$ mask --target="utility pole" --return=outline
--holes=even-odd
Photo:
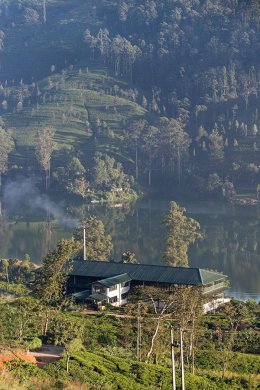
[[[140,306],[140,302],[138,302],[137,319],[137,360],[140,361],[141,359],[141,323]]]
[[[83,259],[86,260],[86,230],[87,229],[83,228]]]
[[[172,390],[176,390],[176,385],[175,368],[175,361],[174,350],[174,346],[173,329],[173,325],[171,328],[171,352],[172,368]]]
[[[183,347],[183,331],[184,330],[180,329],[180,341],[181,357],[181,378],[182,386],[182,390],[185,390],[185,385],[184,368],[184,364]]]

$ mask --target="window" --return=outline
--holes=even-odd
[[[129,294],[125,293],[123,294],[121,294],[121,300],[126,300],[127,299],[127,295]]]
[[[118,299],[116,295],[115,297],[109,298],[109,303],[114,303],[118,301]]]
[[[98,286],[94,286],[94,288],[93,288],[96,293],[105,293],[106,292],[104,288],[102,286],[96,285]]]
[[[124,287],[128,287],[130,284],[130,282],[124,282],[126,283],[122,283],[121,285],[122,289]]]
[[[109,291],[113,291],[117,290],[117,285],[113,285],[115,286],[111,286],[109,289]]]

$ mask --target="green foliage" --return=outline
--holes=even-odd
[[[249,374],[260,374],[259,369],[260,357],[258,356],[246,354],[236,353],[230,353],[230,359],[228,365],[228,370],[233,372]],[[215,350],[205,350],[201,351],[199,350],[196,355],[196,366],[203,369],[221,371],[222,367],[222,352]]]
[[[257,115],[258,99],[257,92],[258,79],[256,55],[259,32],[257,26],[256,4],[221,0],[217,3],[196,2],[191,7],[189,2],[182,0],[178,3],[158,0],[147,2],[143,0],[136,4],[129,0],[117,3],[102,0],[97,4],[94,13],[91,2],[58,0],[47,3],[47,14],[42,2],[7,3],[1,7],[4,29],[0,33],[0,48],[7,80],[1,87],[1,107],[7,127],[12,129],[17,148],[11,157],[16,166],[35,167],[35,158],[32,154],[32,141],[36,133],[42,129],[54,126],[56,130],[53,164],[57,169],[66,166],[65,149],[75,148],[75,158],[80,158],[85,169],[92,171],[91,163],[96,152],[107,154],[123,165],[123,172],[130,174],[135,172],[138,183],[147,186],[175,185],[186,174],[206,177],[215,172],[236,185],[241,183],[256,187],[258,176],[257,170],[251,169],[249,176],[246,172],[249,165],[257,167],[259,156],[259,119]],[[78,178],[75,183],[77,195],[84,193],[87,188]],[[131,132],[140,120],[145,124],[141,132],[137,129]],[[13,66],[14,60],[21,51],[19,67]],[[164,122],[160,117],[167,117],[172,131]],[[51,29],[45,31],[47,15]],[[67,187],[72,194],[74,184],[70,183]],[[219,29],[219,20],[223,21],[223,28]],[[33,75],[33,82],[26,84],[25,80],[30,80]],[[11,84],[9,80],[21,80]],[[233,171],[232,162],[238,168]]]
[[[166,246],[164,255],[163,260],[168,264],[176,266],[188,266],[188,252],[189,246],[197,240],[203,238],[203,234],[199,232],[200,224],[195,220],[186,216],[185,215],[186,210],[180,206],[175,202],[172,201],[170,204],[170,210],[163,223],[167,230]]]
[[[67,273],[68,274],[72,257],[78,251],[80,247],[79,243],[72,238],[68,240],[62,240],[58,243],[56,251],[51,252],[43,259],[43,263],[35,283],[35,291],[37,295],[40,299],[44,305],[57,307],[64,301],[64,297],[66,288]]]
[[[86,231],[86,260],[95,260],[108,261],[111,252],[113,247],[110,235],[105,234],[105,228],[103,222],[94,216],[91,216],[82,220],[82,228],[76,229],[74,233],[74,237],[77,241],[80,248],[83,248],[83,227],[87,230]],[[80,255],[82,260],[82,249]]]
[[[124,173],[122,164],[116,162],[114,158],[111,157],[106,154],[103,155],[99,153],[95,157],[94,174],[93,172],[94,178],[94,183],[98,188],[105,189],[110,191],[114,189],[115,191],[122,192],[127,192],[130,188],[132,181],[133,183],[133,178],[129,176]]]
[[[38,368],[35,364],[31,363],[27,363],[19,359],[15,359],[6,363],[6,367],[8,371],[12,373],[15,377],[21,384],[29,379],[33,378],[38,378],[43,379],[48,377],[44,371]]]
[[[23,295],[27,295],[29,291],[23,284],[11,283],[8,284],[8,286],[6,286],[6,283],[2,281],[0,281],[0,290],[7,291],[8,293],[20,296]]]
[[[23,345],[29,350],[37,350],[41,348],[42,346],[42,340],[40,338],[36,337],[32,338],[34,339],[30,339],[23,342]]]
[[[1,186],[1,174],[5,173],[7,170],[8,157],[10,153],[14,148],[14,141],[10,133],[11,132],[5,131],[0,125],[0,188]]]

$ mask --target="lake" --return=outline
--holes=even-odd
[[[168,209],[170,199],[142,199],[131,205],[117,205],[113,207],[106,205],[80,205],[73,203],[60,202],[35,193],[32,198],[28,197],[19,198],[14,201],[4,200],[0,230],[0,258],[22,258],[27,252],[33,261],[39,264],[49,249],[53,249],[60,239],[70,236],[81,217],[88,214],[94,214],[103,220],[107,232],[111,234],[114,246],[112,258],[119,261],[124,250],[134,251],[139,262],[146,263],[160,264],[164,246],[164,230],[161,223]],[[199,221],[206,238],[192,246],[189,252],[189,266],[219,270],[230,277],[230,294],[239,298],[260,300],[260,279],[259,272],[260,250],[260,206],[239,206],[219,201],[189,201],[185,200],[178,202],[186,208],[188,214]]]

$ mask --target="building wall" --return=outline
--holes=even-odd
[[[104,294],[108,297],[109,301],[110,304],[117,307],[123,305],[127,303],[127,296],[126,298],[122,298],[122,294],[127,294],[130,290],[130,282],[127,286],[123,286],[120,284],[116,285],[115,288],[111,289],[104,287],[97,283],[92,285],[92,293],[96,292],[96,288],[99,287],[103,287],[103,294]],[[115,298],[118,299],[114,302],[112,301],[114,297]]]

